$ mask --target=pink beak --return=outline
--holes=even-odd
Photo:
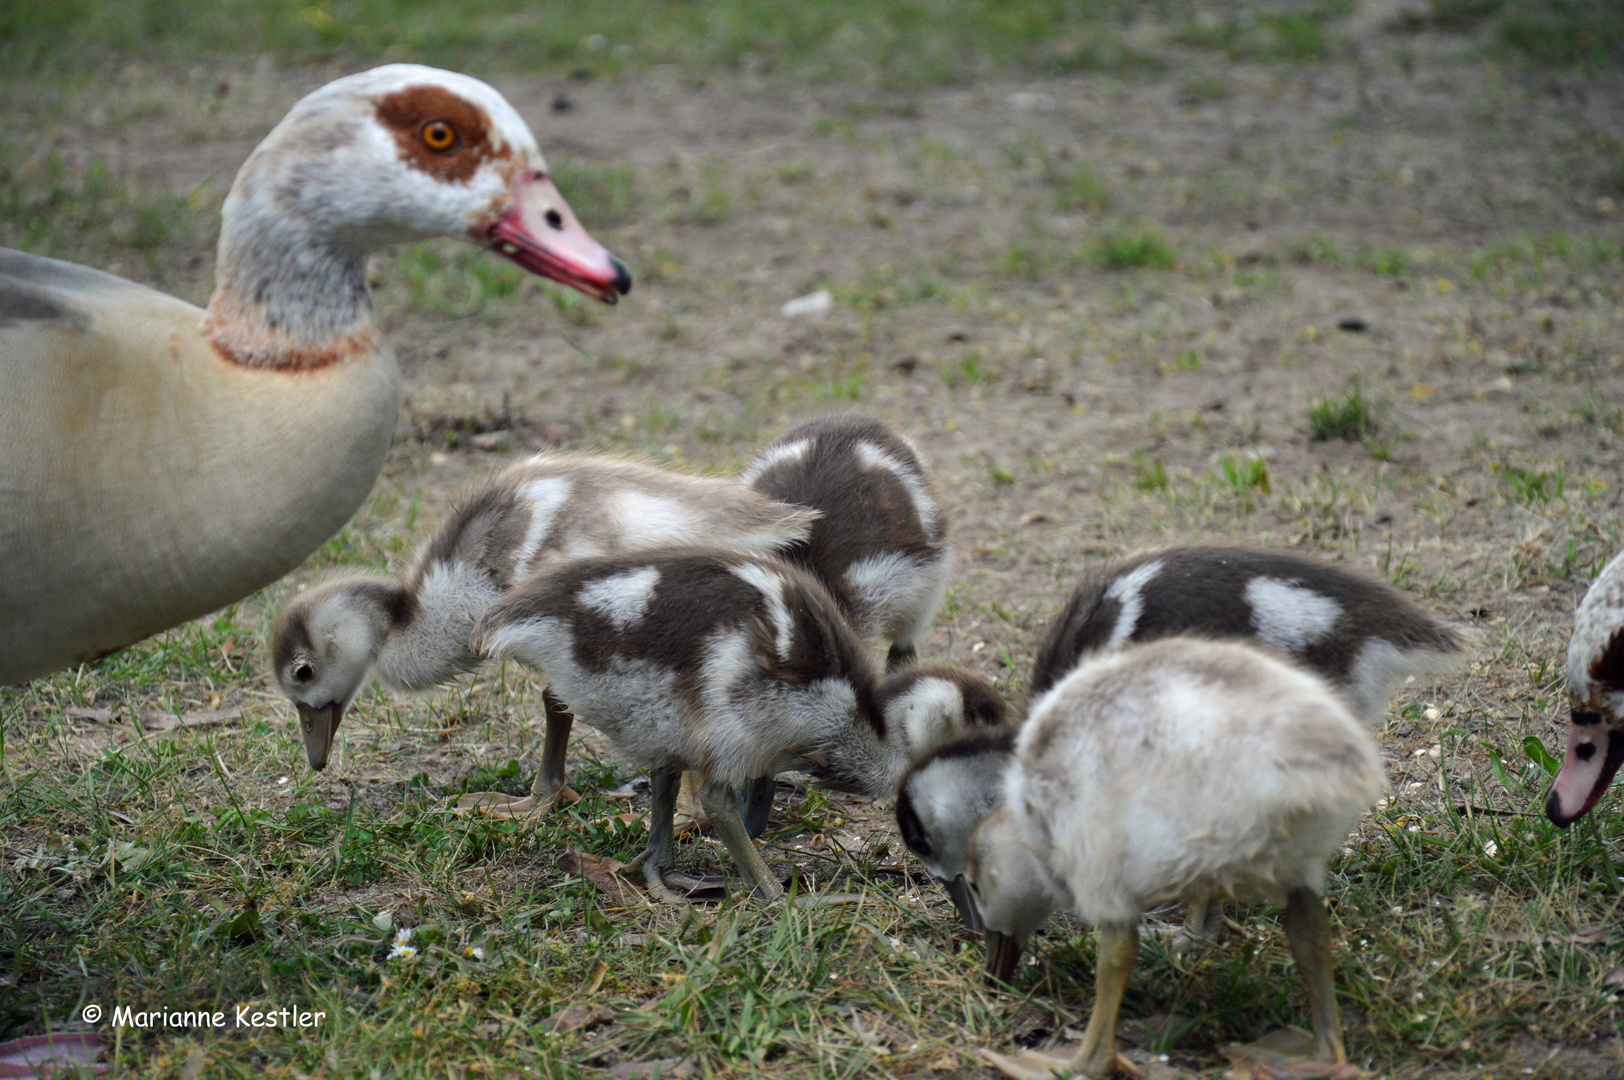
[[[1624,732],[1609,726],[1598,713],[1575,710],[1568,734],[1565,760],[1553,784],[1546,803],[1547,818],[1560,827],[1566,827],[1583,816],[1600,800],[1624,760]]]
[[[546,173],[522,173],[514,184],[514,208],[488,229],[487,236],[494,251],[527,270],[611,304],[632,288],[629,269],[588,234]]]

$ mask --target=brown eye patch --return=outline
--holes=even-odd
[[[485,161],[509,157],[508,150],[495,151],[488,140],[490,120],[481,108],[440,86],[415,86],[398,91],[379,100],[375,111],[379,121],[395,135],[403,162],[442,181],[466,184]]]

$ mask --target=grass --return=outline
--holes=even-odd
[[[517,0],[468,0],[453,11],[425,0],[229,0],[139,0],[118,4],[71,0],[61,4],[7,6],[0,14],[0,64],[5,70],[89,74],[118,57],[137,57],[159,63],[218,53],[251,56],[267,53],[290,62],[404,60],[451,66],[479,54],[483,65],[522,71],[612,75],[640,66],[677,63],[698,70],[791,68],[824,77],[874,77],[903,86],[957,81],[989,64],[1039,67],[1127,69],[1142,64],[1139,55],[1114,43],[1107,21],[1130,7],[1117,0],[1026,0],[1018,5],[979,0],[949,5],[921,5],[905,0],[848,0],[786,7],[757,0],[723,0],[702,5],[646,0],[608,6],[536,5]]]
[[[1377,427],[1373,407],[1359,383],[1355,384],[1345,395],[1317,397],[1310,405],[1308,415],[1310,435],[1316,442],[1337,439],[1347,441],[1359,441],[1374,433]]]
[[[1169,270],[1173,268],[1176,260],[1173,251],[1160,230],[1154,229],[1139,231],[1115,229],[1101,233],[1093,239],[1090,254],[1098,265],[1110,270],[1143,269]]]

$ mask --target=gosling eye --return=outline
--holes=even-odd
[[[300,661],[293,669],[293,676],[296,681],[302,683],[308,683],[314,676],[314,669],[308,662]]]

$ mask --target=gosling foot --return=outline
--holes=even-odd
[[[522,798],[494,792],[467,793],[457,799],[454,808],[458,810],[475,810],[498,818],[517,818],[548,813],[560,806],[567,805],[580,801],[581,796],[565,786],[550,796],[529,795]]]
[[[988,1064],[1016,1080],[1062,1080],[1069,1077],[1094,1075],[1077,1071],[1074,1065],[1076,1052],[1026,1050],[1017,1055],[1006,1055],[980,1048],[976,1053]],[[1141,1069],[1118,1053],[1108,1060],[1107,1065],[1094,1076],[1094,1080],[1104,1080],[1109,1076],[1123,1076],[1136,1080],[1142,1076]]]

